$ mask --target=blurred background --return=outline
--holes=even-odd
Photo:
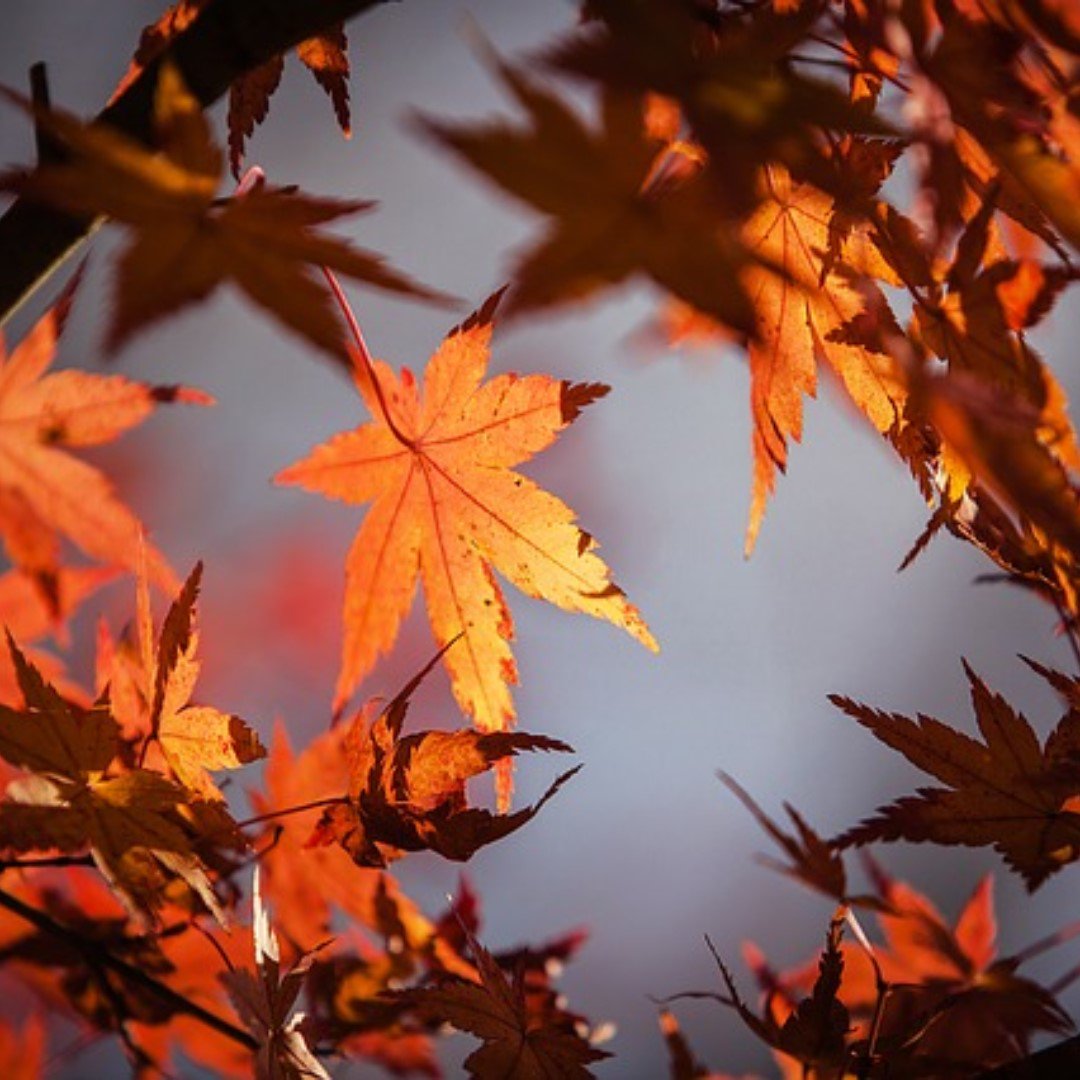
[[[585,926],[591,939],[562,980],[573,1007],[618,1029],[599,1077],[663,1076],[666,1058],[650,996],[721,987],[702,937],[707,932],[753,996],[739,945],[753,939],[780,968],[810,959],[822,942],[829,905],[753,861],[769,842],[714,774],[729,771],[774,815],[787,799],[829,836],[916,785],[919,775],[826,702],[834,690],[889,710],[928,712],[971,730],[962,656],[1045,733],[1058,717],[1056,698],[1015,656],[1019,652],[1072,671],[1049,609],[1009,587],[972,584],[990,566],[951,538],[940,539],[903,575],[895,572],[928,513],[899,464],[827,381],[807,408],[805,444],[794,448],[751,561],[741,557],[750,486],[748,369],[738,352],[669,353],[641,330],[657,310],[657,293],[640,284],[599,303],[497,329],[492,369],[611,383],[615,389],[526,470],[572,505],[662,645],[656,658],[614,628],[507,592],[517,623],[520,727],[569,740],[586,768],[531,825],[473,859],[466,871],[484,899],[484,943],[497,950]],[[199,385],[219,399],[215,409],[170,408],[96,455],[181,574],[204,558],[202,699],[245,716],[267,739],[280,716],[297,746],[325,727],[338,660],[343,559],[362,512],[270,483],[272,475],[330,436],[367,418],[346,380],[229,290],[138,337],[116,360],[117,370],[148,381]],[[510,109],[467,44],[471,19],[504,55],[534,48],[575,24],[576,6],[559,0],[405,0],[350,24],[354,138],[342,140],[325,97],[294,57],[248,154],[274,181],[321,194],[379,200],[376,211],[344,222],[341,231],[428,284],[465,298],[468,308],[451,314],[348,289],[373,353],[419,371],[447,329],[504,281],[511,255],[542,225],[411,132],[412,114],[475,119]],[[123,71],[142,27],[160,14],[162,2],[71,3],[67,0],[8,0],[0,40],[0,82],[23,90],[30,62],[46,61],[54,102],[85,116],[98,111]],[[1075,917],[1075,870],[1056,877],[1032,899],[989,853],[899,846],[879,852],[886,868],[922,888],[951,919],[984,872],[995,872],[1003,952],[1014,951]],[[773,1073],[771,1061],[731,1014],[712,1003],[684,1003],[677,1010],[701,1058],[720,1071]],[[104,367],[105,270],[117,238],[106,230],[94,242],[89,271],[59,357],[61,366]],[[418,604],[393,654],[366,681],[362,694],[391,694],[430,657],[433,643]],[[458,866],[416,855],[399,866],[405,889],[432,911],[457,887]],[[117,627],[130,611],[132,586],[125,578],[77,622],[75,671],[87,676],[94,617],[104,607]],[[412,721],[424,727],[461,723],[440,670],[418,696]],[[0,115],[0,160],[9,165],[33,160],[27,117],[7,108]],[[537,797],[563,763],[537,758],[518,769],[520,799]],[[1064,358],[1076,316],[1059,310],[1042,344],[1049,359]],[[9,329],[15,340],[59,291],[54,279]],[[1068,946],[1033,969],[1050,980],[1078,959]],[[472,1041],[455,1037],[445,1058],[452,1076]],[[1057,366],[1068,390],[1078,395],[1076,373]],[[106,1054],[96,1072],[126,1068]],[[364,1066],[342,1066],[340,1076],[367,1075]]]

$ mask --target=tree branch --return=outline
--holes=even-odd
[[[66,943],[84,955],[91,967],[111,970],[135,986],[170,1006],[178,1012],[191,1016],[214,1030],[253,1051],[258,1049],[259,1043],[251,1034],[199,1005],[135,966],[114,955],[97,943],[87,940],[81,934],[7,892],[0,889],[0,905],[26,921],[39,930]]]
[[[1080,1076],[1080,1036],[1074,1036],[1025,1057],[979,1074],[979,1080],[1056,1080],[1061,1077]]]
[[[168,59],[177,66],[193,95],[204,109],[224,95],[232,81],[303,40],[389,0],[309,0],[303,4],[292,0],[209,0],[199,17],[141,72],[126,90],[98,114],[97,122],[107,123],[143,144],[151,143],[154,90],[160,65]],[[60,266],[92,228],[93,220],[77,218],[20,197],[11,205],[0,221],[0,326]]]

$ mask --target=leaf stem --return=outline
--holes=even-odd
[[[139,968],[110,953],[99,944],[86,939],[81,934],[0,888],[0,906],[18,916],[42,932],[68,944],[83,954],[92,970],[96,968],[111,970],[138,988],[151,994],[177,1011],[193,1017],[212,1029],[252,1051],[258,1050],[258,1041],[246,1031],[197,1004]]]
[[[1018,965],[1027,962],[1036,956],[1080,935],[1080,920],[1076,920],[1054,932],[1041,938],[1017,952],[1012,958]]]
[[[871,943],[852,909],[845,905],[843,917],[851,929],[857,941],[869,959],[874,972],[876,996],[865,1054],[858,1064],[857,1080],[868,1080],[873,1065],[876,1043],[879,1038],[884,1016],[884,1008],[886,1000],[892,988],[891,984],[885,979]]]
[[[348,797],[343,795],[320,799],[280,810],[272,811],[243,820],[236,823],[238,828],[244,828],[264,822],[314,809],[322,808],[334,805],[348,803]]]
[[[1077,639],[1077,632],[1075,622],[1072,616],[1065,610],[1057,593],[1055,591],[1052,595],[1052,600],[1078,669],[1080,669],[1080,643]]]
[[[363,371],[371,383],[385,422],[396,439],[410,449],[414,448],[414,441],[406,436],[397,426],[390,412],[369,351],[358,322],[344,293],[335,275],[329,268],[324,266],[321,270],[342,313],[352,336]]]

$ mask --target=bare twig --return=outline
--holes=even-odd
[[[78,866],[94,866],[93,857],[87,853],[83,855],[67,855],[5,859],[0,859],[0,873],[6,870],[16,869],[56,868]]]

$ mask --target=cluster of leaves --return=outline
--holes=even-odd
[[[446,1022],[483,1040],[465,1064],[474,1077],[589,1076],[599,1033],[552,989],[552,969],[580,946],[580,935],[496,956],[478,944],[478,901],[465,883],[450,911],[431,918],[406,896],[386,868],[409,852],[429,850],[459,862],[524,825],[573,773],[563,773],[535,805],[512,811],[511,757],[526,751],[569,751],[558,739],[514,731],[512,619],[495,571],[528,595],[611,622],[654,651],[657,643],[565,503],[516,471],[608,390],[538,375],[486,377],[494,319],[581,301],[638,275],[660,288],[662,333],[718,350],[745,344],[750,370],[753,482],[746,548],[750,551],[822,367],[909,469],[930,515],[905,565],[942,529],[978,547],[1004,575],[1053,605],[1070,640],[1080,642],[1080,450],[1059,383],[1027,339],[1077,279],[1069,250],[1080,247],[1080,21],[1069,4],[1014,0],[587,0],[579,28],[522,65],[488,59],[523,114],[520,122],[417,120],[423,134],[550,219],[545,232],[512,267],[510,284],[449,333],[419,378],[372,360],[335,276],[431,302],[447,299],[320,227],[371,205],[272,187],[256,169],[221,197],[224,162],[195,95],[171,61],[216,5],[182,0],[146,30],[117,98],[154,81],[141,135],[6,94],[33,116],[42,149],[37,167],[5,173],[3,187],[46,212],[119,224],[128,235],[115,263],[108,346],[230,283],[350,374],[371,419],[327,441],[276,478],[340,501],[370,505],[347,559],[343,651],[332,711],[337,722],[380,656],[391,650],[421,581],[429,620],[458,704],[476,728],[403,733],[410,697],[427,668],[381,711],[368,704],[294,754],[282,727],[267,751],[244,720],[193,701],[199,668],[195,610],[201,567],[182,585],[99,470],[66,450],[111,441],[165,402],[211,403],[201,392],[49,367],[72,298],[70,289],[0,365],[0,534],[10,567],[0,579],[0,611],[10,635],[0,663],[1,848],[0,929],[8,969],[52,1008],[119,1036],[135,1067],[165,1069],[179,1050],[225,1075],[323,1076],[325,1055],[361,1055],[401,1074],[439,1075],[431,1038]],[[765,997],[759,1012],[744,1002],[722,961],[723,1002],[798,1076],[963,1076],[1026,1056],[1034,1034],[1069,1029],[1056,993],[1017,972],[1037,950],[1000,959],[988,880],[951,928],[923,896],[870,864],[871,893],[849,895],[845,849],[892,840],[995,847],[1032,890],[1080,855],[1080,679],[1031,663],[1064,700],[1065,714],[1042,744],[1028,721],[969,671],[980,742],[929,716],[914,720],[837,697],[840,709],[942,784],[900,799],[830,841],[793,810],[790,836],[728,781],[791,861],[781,869],[838,903],[817,968],[777,975],[756,949],[747,955]],[[132,630],[98,633],[97,685],[87,692],[41,646],[93,590],[126,569],[138,575]],[[229,159],[234,174],[284,69],[281,56],[246,71],[230,90]],[[295,44],[348,130],[347,58],[339,8],[329,4],[321,33]],[[240,822],[211,775],[267,756],[255,817]],[[669,1010],[660,1015],[676,1077],[707,1076]],[[252,946],[230,934],[250,862],[258,862]],[[550,80],[573,79],[597,92],[591,122]],[[496,810],[470,803],[468,782],[494,768]],[[175,598],[155,635],[151,582]],[[854,912],[874,911],[884,942],[875,947]]]
[[[196,567],[153,636],[147,577],[139,576],[136,632],[116,643],[103,625],[99,640],[97,699],[84,705],[59,694],[8,637],[22,707],[0,706],[0,752],[10,776],[0,810],[0,847],[10,854],[3,868],[20,871],[16,885],[0,891],[6,959],[34,991],[101,1030],[118,1030],[135,1066],[164,1069],[174,1046],[225,1074],[246,1075],[254,1049],[258,1075],[300,1076],[315,1058],[290,1012],[310,971],[313,984],[312,1046],[330,1029],[335,1053],[354,1052],[403,1070],[434,1071],[429,1035],[442,1021],[432,1004],[439,981],[450,976],[513,1012],[505,1020],[541,1043],[537,1053],[595,1055],[578,1031],[590,1029],[584,1019],[563,1011],[548,985],[544,960],[576,951],[578,936],[504,963],[519,980],[532,969],[534,985],[510,990],[499,964],[475,942],[478,903],[464,884],[455,915],[429,921],[379,869],[408,851],[430,849],[457,861],[525,824],[541,805],[504,815],[469,805],[464,783],[510,755],[535,749],[569,751],[563,742],[524,733],[422,731],[401,736],[410,697],[425,669],[372,721],[370,708],[329,732],[294,760],[281,732],[271,751],[265,791],[254,796],[262,814],[238,824],[209,773],[240,767],[267,755],[254,731],[242,719],[190,701],[199,671],[195,614],[201,567]],[[237,937],[225,932],[242,891],[236,879],[253,858],[263,863],[267,895],[277,902],[294,967],[280,977],[280,953],[259,917],[261,900],[256,892],[255,973],[240,964]],[[352,930],[314,956],[311,939],[329,935],[333,907],[339,907],[369,932]],[[411,981],[433,982],[431,989],[384,1000],[385,993]],[[183,1021],[210,1024],[210,1034],[192,1042]],[[250,1035],[220,1014],[229,1001]],[[101,877],[87,878],[82,868],[92,865]],[[463,992],[446,986],[447,1002]]]

